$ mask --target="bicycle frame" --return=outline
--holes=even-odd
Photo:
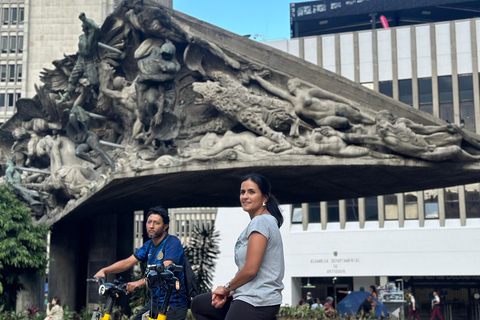
[[[184,267],[172,264],[166,267],[161,264],[157,265],[149,266],[149,272],[147,275],[147,284],[150,289],[150,296],[153,297],[153,293],[154,289],[160,287],[166,290],[165,298],[159,311],[154,313],[153,308],[153,302],[151,305],[151,309],[147,320],[166,320],[170,300],[174,286],[175,285],[178,291],[180,286],[178,278],[174,277],[174,272],[181,272]],[[158,302],[157,307],[158,309]]]
[[[93,281],[98,282],[99,286],[99,290],[98,291],[100,296],[108,298],[107,299],[106,307],[103,316],[101,312],[94,312],[92,316],[91,320],[109,320],[111,316],[113,308],[115,304],[116,300],[119,296],[119,293],[127,294],[126,287],[127,283],[125,283],[115,280],[115,284],[111,283],[105,283],[104,278],[97,279],[87,279],[87,281]]]

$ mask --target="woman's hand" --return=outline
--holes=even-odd
[[[212,293],[212,305],[216,308],[220,308],[224,305],[231,293],[223,286],[218,286]]]

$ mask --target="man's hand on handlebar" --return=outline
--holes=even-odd
[[[104,271],[103,270],[103,269],[99,271],[94,275],[94,277],[92,278],[96,279],[101,278],[99,277],[106,278],[106,275]]]
[[[136,281],[127,283],[127,287],[126,288],[127,292],[133,292],[138,288],[142,287],[146,284],[145,279],[141,279]]]

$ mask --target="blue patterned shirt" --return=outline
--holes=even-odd
[[[146,241],[143,246],[134,253],[134,257],[140,261],[149,263],[148,265],[160,264],[167,260],[171,260],[175,264],[184,266],[185,262],[183,247],[180,240],[176,237],[168,234],[167,237],[155,247],[153,240]],[[172,293],[169,306],[178,307],[187,306],[187,296],[184,283],[184,271],[183,271],[175,275],[179,280],[180,284],[180,288],[178,291],[174,286]],[[153,294],[152,303],[155,304],[161,305],[165,299],[166,291],[162,288],[157,288]]]

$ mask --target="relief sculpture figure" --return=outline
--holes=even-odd
[[[334,133],[339,135],[346,141],[352,143],[363,143],[384,146],[397,153],[429,161],[443,161],[447,160],[458,161],[478,161],[480,156],[473,155],[462,149],[459,145],[459,135],[455,134],[456,129],[455,125],[437,126],[424,126],[413,123],[410,119],[399,118],[390,111],[384,110],[377,113],[376,120],[376,131],[377,135],[363,135],[348,133]]]
[[[99,41],[100,29],[98,25],[91,19],[87,19],[85,13],[81,13],[79,17],[82,22],[82,29],[84,33],[79,37],[78,50],[78,59],[70,76],[68,82],[70,83],[66,93],[61,98],[60,102],[64,102],[70,100],[71,96],[75,90],[77,82],[82,76],[86,77],[93,89],[95,89],[98,84],[98,72],[95,63],[95,55],[97,51],[98,41]]]
[[[299,79],[293,78],[288,81],[288,91],[282,88],[273,84],[254,73],[249,76],[256,81],[266,90],[290,102],[294,106],[296,114],[312,120],[319,126],[329,126],[336,129],[347,129],[351,127],[351,123],[374,124],[375,122],[374,118],[354,106],[352,101],[331,93],[325,90],[318,88],[302,88],[302,84]]]
[[[180,69],[180,65],[176,58],[176,50],[174,44],[167,42],[160,47],[155,47],[148,56],[139,60],[138,65],[140,72],[136,83],[137,101],[140,122],[143,124],[144,128],[150,128],[146,135],[145,144],[148,145],[155,139],[164,140],[169,140],[175,137],[178,132],[179,122],[174,110],[176,99],[175,76]]]

